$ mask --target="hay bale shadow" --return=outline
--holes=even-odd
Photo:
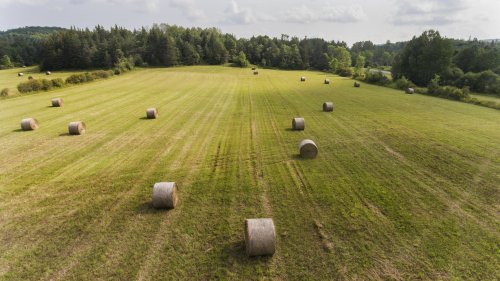
[[[170,211],[174,209],[158,209],[154,208],[151,200],[149,200],[147,201],[142,203],[136,207],[135,212],[137,214],[152,214],[169,212]]]
[[[62,133],[58,135],[61,137],[64,136],[73,136],[68,133]]]
[[[286,128],[285,131],[296,131],[291,128]]]
[[[233,242],[226,244],[224,248],[224,252],[233,259],[239,264],[255,264],[269,261],[273,257],[271,256],[252,256],[252,257],[247,255],[245,247],[245,241],[243,240],[238,240],[240,241]]]
[[[146,117],[141,117],[138,119],[143,120],[153,120],[155,119],[150,119]]]
[[[19,128],[17,129],[12,130],[12,132],[24,132],[24,130],[23,130]]]

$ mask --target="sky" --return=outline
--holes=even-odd
[[[500,0],[306,0],[153,0],[0,0],[0,30],[28,26],[93,27],[99,24],[105,27],[117,25],[131,29],[151,26],[155,23],[164,23],[190,27],[217,27],[223,32],[233,34],[239,38],[260,35],[279,36],[286,34],[299,37],[319,37],[329,40],[345,41],[349,44],[359,41],[370,40],[375,43],[406,41],[428,29],[439,30],[442,35],[452,38],[500,39]]]

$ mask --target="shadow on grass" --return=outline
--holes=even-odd
[[[20,129],[15,129],[11,131],[13,132],[24,132],[24,130],[19,128]]]
[[[61,136],[74,136],[68,133],[62,133],[58,135]]]
[[[244,239],[239,241],[235,242],[225,245],[224,252],[229,256],[236,260],[239,264],[259,264],[263,262],[265,263],[271,259],[272,259],[272,256],[259,256],[251,257],[247,255],[245,248],[245,243]]]
[[[169,212],[170,211],[174,209],[158,209],[154,208],[151,201],[149,200],[137,206],[136,211],[137,214],[152,214]]]
[[[138,119],[145,120],[154,120],[156,119],[152,119],[145,117],[141,117]]]
[[[291,128],[286,128],[285,131],[297,131]]]

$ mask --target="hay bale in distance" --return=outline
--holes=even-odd
[[[272,218],[259,218],[257,219],[245,219],[245,240],[246,252],[249,256],[253,256],[274,255],[276,248],[276,238],[275,227]]]
[[[50,71],[46,71],[46,75],[51,75],[51,72]]]
[[[408,88],[405,90],[406,94],[414,94],[414,90],[415,92],[414,88]]]
[[[18,77],[20,77],[24,76],[24,73],[18,73]]]
[[[73,121],[75,122],[70,122],[68,126],[68,130],[70,135],[81,135],[85,133],[86,131],[86,125],[84,122],[80,121]]]
[[[156,108],[148,108],[146,112],[147,119],[156,119],[158,116],[158,112]]]
[[[39,124],[38,121],[34,118],[24,118],[26,119],[22,119],[21,124],[21,129],[25,131],[34,130],[38,129],[39,128]]]
[[[324,82],[324,84],[330,84],[330,80],[329,79],[325,79]]]
[[[177,186],[175,182],[159,182],[154,184],[153,188],[152,203],[154,208],[161,209],[174,209],[178,201],[177,192]]]
[[[306,80],[306,79],[303,75],[300,80],[301,82],[305,82]]]
[[[28,80],[33,80],[33,78],[34,77],[30,76],[29,75]]]
[[[52,106],[53,107],[62,107],[63,105],[63,100],[60,98],[55,98],[51,100]]]
[[[362,85],[357,81],[354,82],[354,87],[359,87]]]
[[[254,75],[258,75],[260,73],[258,71],[254,71],[253,73]]]
[[[323,105],[323,111],[325,112],[329,112],[333,111],[333,102],[324,102]]]
[[[255,71],[256,69],[256,67],[252,67],[252,70]]]
[[[318,149],[316,145],[313,140],[307,139],[303,139],[299,144],[299,152],[301,157],[306,158],[314,158],[316,157],[318,153]]]
[[[305,128],[305,122],[304,118],[298,117],[296,117],[292,119],[292,129],[295,130],[304,130]]]

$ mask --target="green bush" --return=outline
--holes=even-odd
[[[52,86],[58,88],[63,87],[65,83],[63,79],[59,78],[56,78],[51,80]]]
[[[10,90],[9,88],[5,88],[0,91],[0,95],[1,97],[5,97],[10,95]]]
[[[43,86],[42,82],[39,80],[33,79],[25,82],[21,82],[17,87],[19,92],[21,93],[25,93],[29,92],[42,90]]]
[[[71,84],[78,84],[87,82],[87,76],[84,74],[74,74],[66,78],[66,83]]]
[[[365,82],[378,85],[385,86],[389,85],[391,82],[389,78],[384,75],[381,71],[372,71],[368,70],[365,75]]]
[[[409,88],[414,88],[416,87],[415,84],[410,81],[403,76],[402,78],[396,80],[394,85],[395,85],[396,88],[403,90]]]
[[[104,79],[108,78],[113,75],[113,71],[109,70],[107,71],[103,70],[100,70],[92,72],[92,76],[93,75],[95,79]]]
[[[351,68],[349,67],[342,67],[344,68],[339,68],[336,70],[336,74],[340,75],[338,76],[347,77],[351,77],[353,73]]]
[[[46,79],[42,79],[40,80],[42,85],[42,90],[47,91],[51,89],[53,85],[51,81]]]
[[[470,98],[468,88],[461,89],[456,87],[450,86],[438,86],[436,87],[429,87],[428,92],[426,92],[430,95],[455,100],[465,100],[469,98]]]

